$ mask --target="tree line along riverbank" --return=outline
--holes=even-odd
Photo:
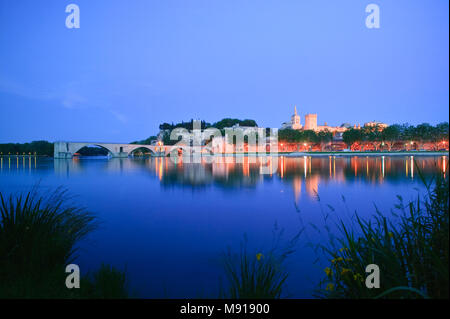
[[[448,146],[446,150],[440,150],[436,151],[432,150],[405,150],[399,151],[395,150],[389,151],[385,150],[373,151],[351,151],[347,150],[335,151],[290,151],[280,150],[276,153],[280,156],[294,157],[313,156],[431,156],[448,155]],[[53,157],[53,143],[42,141],[44,142],[36,142],[21,144],[0,144],[0,157],[31,156],[38,156]],[[86,156],[108,156],[108,151],[100,147],[85,147],[77,152],[77,155]],[[258,156],[258,153],[244,152],[237,152],[233,153],[228,153],[220,154],[218,155],[231,156],[237,155],[240,156]]]
[[[52,142],[44,141],[34,141],[30,143],[12,143],[0,144],[0,156],[29,156],[29,155],[53,157],[54,153],[54,145]],[[85,147],[78,151],[78,155],[89,156],[104,156],[108,155],[108,150],[98,147]]]
[[[385,128],[377,127],[350,128],[344,132],[340,141],[336,141],[332,133],[327,131],[315,132],[316,131],[284,129],[278,131],[278,152],[284,153],[303,152],[328,152],[343,151],[346,146],[347,150],[360,152],[371,151],[381,151],[385,152],[398,151],[440,151],[449,149],[449,122],[443,122],[434,126],[427,123],[423,123],[416,126],[405,124],[394,124]],[[53,156],[54,148],[53,143],[43,140],[26,143],[6,143],[0,144],[0,155],[34,155]],[[79,151],[80,155],[107,155],[107,151],[98,147],[85,147]],[[171,135],[167,132],[177,126],[169,125],[161,126],[165,136]],[[153,136],[138,143],[144,145],[152,143],[157,137]],[[185,126],[189,127],[192,123],[185,122]],[[256,126],[256,121],[249,124]],[[209,127],[206,122],[202,127]],[[229,123],[223,123],[219,122],[222,126]],[[164,144],[169,145],[166,140],[164,140]]]

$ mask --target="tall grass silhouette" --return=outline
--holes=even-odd
[[[86,277],[82,279],[82,289],[68,289],[65,285],[65,267],[76,259],[76,244],[89,233],[98,227],[98,223],[94,215],[88,211],[73,204],[66,190],[59,188],[45,195],[39,195],[37,186],[32,191],[23,194],[4,196],[0,191],[0,297],[5,298],[76,298],[93,297],[98,298],[115,296],[120,297],[126,296],[123,288],[125,283],[123,272],[114,269],[102,267],[98,272],[93,274],[93,279]],[[114,287],[110,291],[104,287]]]
[[[329,267],[325,268],[325,277],[320,286],[317,296],[331,298],[449,298],[449,179],[439,174],[430,181],[425,181],[419,170],[419,176],[427,191],[423,196],[418,195],[417,199],[405,204],[402,198],[398,196],[399,201],[392,213],[392,218],[385,217],[377,209],[375,217],[365,220],[356,215],[356,228],[349,227],[343,222],[339,221],[339,234],[328,245],[323,247],[329,262]],[[380,289],[368,289],[365,283],[366,276],[365,269],[368,264],[375,264],[379,266],[380,272]]]
[[[295,251],[295,247],[301,232],[296,235],[284,246],[280,246],[280,241],[283,234],[283,230],[278,230],[276,224],[273,234],[273,243],[271,248],[267,250],[258,252],[249,252],[247,239],[245,236],[238,254],[233,254],[230,249],[225,256],[224,261],[226,276],[228,283],[227,290],[222,297],[234,299],[274,299],[282,297],[285,282],[288,277],[288,273],[285,269],[284,265],[285,259]]]

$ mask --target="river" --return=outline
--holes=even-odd
[[[355,212],[366,218],[375,213],[375,205],[379,211],[388,216],[399,200],[398,195],[405,201],[412,200],[425,191],[418,172],[429,180],[436,172],[445,174],[449,156],[370,156],[317,157],[279,158],[271,163],[278,168],[273,174],[261,174],[259,162],[253,163],[254,158],[224,158],[213,163],[187,163],[181,158],[175,162],[168,158],[138,158],[110,159],[101,157],[64,160],[28,157],[2,157],[0,171],[0,191],[4,194],[28,191],[39,182],[39,191],[47,192],[61,185],[71,193],[78,204],[95,213],[101,222],[100,227],[81,242],[76,260],[83,273],[94,270],[104,262],[126,270],[131,287],[138,297],[153,298],[175,298],[218,297],[220,288],[226,285],[223,269],[223,254],[229,248],[237,253],[245,237],[251,252],[263,251],[272,245],[274,230],[283,231],[281,244],[286,243],[304,228],[295,246],[295,252],[285,260],[289,275],[283,297],[310,298],[323,274],[324,261],[320,253],[310,247],[327,241],[326,224],[330,225],[331,233],[337,230],[332,224],[340,218],[351,225]]]

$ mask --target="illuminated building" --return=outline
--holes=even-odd
[[[294,107],[294,113],[291,118],[291,122],[286,122],[282,124],[281,129],[309,130],[312,130],[316,132],[324,131],[328,131],[332,133],[335,138],[342,138],[342,134],[348,129],[352,127],[349,123],[345,123],[339,126],[329,126],[326,121],[323,125],[318,125],[317,114],[305,114],[305,122],[303,126],[301,125],[300,120],[300,116],[298,115],[296,107]],[[364,124],[364,127],[378,127],[382,129],[386,128],[389,125],[381,122],[372,121]],[[360,124],[356,125],[352,126],[356,129],[362,129]]]
[[[385,128],[388,127],[388,124],[387,124],[380,122],[375,121],[371,121],[371,122],[364,123],[364,127],[379,127],[380,131],[381,130]]]
[[[302,126],[300,122],[300,117],[297,112],[296,106],[294,106],[294,113],[291,117],[291,121],[289,122],[284,122],[282,125],[281,129],[293,129],[297,130],[302,129]]]
[[[317,131],[317,114],[306,114],[305,117],[305,123],[304,130],[310,130]]]

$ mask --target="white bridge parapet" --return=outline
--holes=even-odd
[[[156,145],[123,144],[117,143],[109,143],[87,142],[64,142],[60,141],[54,143],[54,158],[60,158],[65,159],[72,158],[74,154],[82,148],[86,146],[92,145],[101,147],[106,149],[112,157],[120,157],[122,158],[127,157],[135,150],[139,148],[143,148],[149,150],[153,155],[158,156],[166,156],[170,152],[173,147],[172,146]]]

